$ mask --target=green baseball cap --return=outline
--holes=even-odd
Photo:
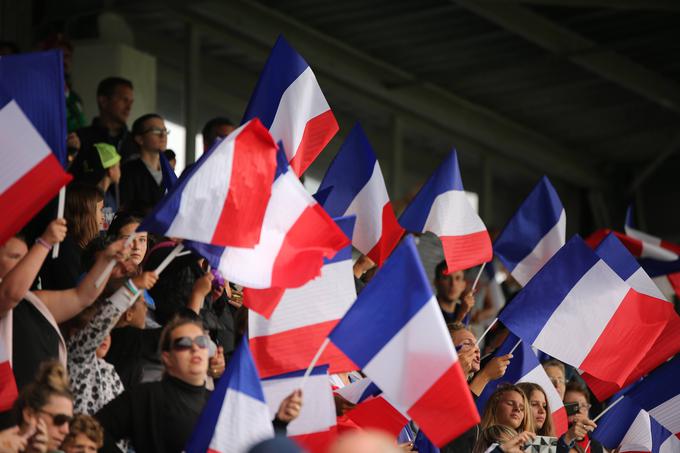
[[[121,160],[121,157],[116,150],[116,148],[110,144],[106,143],[97,143],[93,145],[97,151],[99,158],[103,168],[107,169],[113,166]]]

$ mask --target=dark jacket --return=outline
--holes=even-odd
[[[149,171],[144,162],[140,159],[134,159],[124,164],[121,169],[120,196],[121,208],[125,210],[143,213],[150,211],[163,196],[165,191],[162,184],[159,185]]]

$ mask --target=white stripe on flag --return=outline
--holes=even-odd
[[[345,216],[356,215],[356,223],[352,240],[354,246],[360,251],[365,254],[369,253],[378,242],[382,235],[382,216],[384,206],[389,202],[389,198],[379,164],[376,160],[370,179],[360,191],[349,206],[344,214]]]
[[[559,394],[551,382],[545,371],[541,365],[538,366],[519,379],[518,383],[524,382],[537,384],[541,386],[546,394],[550,408],[553,413],[564,406]]]
[[[648,412],[649,414],[657,420],[661,424],[674,434],[680,433],[680,393],[674,397],[657,406]]]
[[[646,411],[641,410],[638,414],[623,438],[620,443],[620,453],[629,452],[652,452],[652,440],[651,425],[649,415]]]
[[[274,432],[268,407],[264,403],[245,394],[230,388],[226,394],[210,445],[210,449],[222,453],[241,453],[248,450],[253,445],[263,440],[274,437]]]
[[[3,154],[3,161],[0,167],[0,194],[4,192],[51,153],[50,148],[14,100],[13,100],[0,109],[0,148]]]
[[[289,162],[294,156],[301,141],[308,121],[331,109],[330,108],[310,67],[308,67],[284,92],[279,103],[276,113],[269,130],[276,141],[282,140]]]
[[[603,261],[599,260],[576,284],[553,313],[533,343],[540,350],[574,366],[580,365],[589,353],[630,289]]]
[[[663,276],[654,277],[652,280],[664,296],[664,300],[673,300],[674,294],[675,296],[675,291],[672,285],[669,280],[667,275],[661,275]]]
[[[482,221],[472,207],[464,191],[455,190],[451,190],[438,195],[433,202],[425,224],[423,231],[430,231],[440,236],[457,236],[464,235],[487,230]]]
[[[516,265],[511,274],[523,287],[565,243],[566,227],[566,215],[563,209],[559,219],[553,227],[536,245],[529,255]]]
[[[638,268],[638,270],[629,277],[626,281],[630,286],[640,293],[664,300],[669,300],[664,295],[659,288],[646,273],[643,268]]]

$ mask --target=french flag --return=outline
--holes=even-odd
[[[398,246],[382,268],[364,289],[347,313],[329,335],[330,340],[369,376],[400,412],[408,414],[436,445],[443,445],[479,422],[479,417],[439,308],[417,254],[413,238],[409,236]],[[455,420],[451,420],[451,414],[456,414]]]
[[[449,273],[469,268],[490,261],[492,257],[492,247],[489,235],[484,224],[468,200],[464,190],[455,148],[420,190],[399,218],[399,222],[407,231],[419,233],[431,232],[441,239]]]
[[[172,168],[167,158],[163,152],[159,153],[160,163],[162,174],[162,180],[161,182],[167,193],[173,187],[177,184],[178,178],[175,172]]]
[[[510,332],[507,338],[495,352],[493,357],[505,355],[512,352],[513,357],[502,379],[490,382],[479,396],[476,402],[478,409],[483,410],[489,398],[501,382],[510,382],[516,384],[524,382],[537,384],[541,386],[545,393],[551,410],[555,432],[558,437],[568,430],[567,415],[561,397],[551,382],[531,347]]]
[[[277,148],[270,134],[256,118],[239,128],[205,154],[183,179],[175,184],[142,223],[139,231],[147,231],[171,237],[177,237],[215,245],[251,248],[259,243],[262,224],[272,188],[276,167],[276,156]]]
[[[648,352],[665,327],[673,309],[670,304],[637,292],[625,282],[576,235],[558,251],[515,297],[498,318],[515,334],[538,349],[599,379],[615,383],[620,387]]]
[[[15,379],[12,370],[10,356],[4,343],[5,342],[0,342],[0,412],[2,412],[10,410],[18,396],[18,392]]]
[[[347,311],[356,298],[356,293],[352,266],[352,247],[348,244],[331,259],[326,258],[319,277],[310,281],[301,287],[286,290],[276,309],[269,319],[253,311],[249,311],[248,328],[251,350],[260,375],[264,378],[305,368],[312,362],[313,357],[332,329]],[[333,345],[329,343],[317,363],[321,365],[326,364],[330,366],[330,373],[347,372],[358,368]],[[336,223],[348,237],[352,237],[355,216],[336,219]]]
[[[680,438],[680,387],[677,382],[680,375],[680,356],[676,356],[647,376],[642,381],[625,392],[625,396],[631,399],[670,432]]]
[[[592,432],[592,437],[610,450],[618,448],[620,453],[651,453],[653,449],[652,423],[657,425],[657,429],[664,429],[655,420],[650,418],[649,414],[628,398],[624,397],[608,410],[598,422],[598,427]]]
[[[621,387],[615,384],[602,381],[587,373],[581,376],[598,399],[604,401],[622,388],[634,383],[643,376],[660,365],[680,351],[680,317],[672,310],[669,315],[668,323],[645,356],[628,377]],[[664,299],[663,294],[614,234],[610,234],[600,243],[595,252],[616,274],[638,292],[650,296],[653,303],[664,303],[672,305]]]
[[[283,37],[279,36],[271,51],[248,105],[242,123],[258,117],[269,130],[276,141],[282,141],[292,169],[298,176],[302,175],[340,128],[322,92],[314,74],[307,63],[289,44]]]
[[[518,283],[524,286],[533,276],[565,243],[566,227],[566,213],[557,193],[547,177],[543,176],[539,182],[522,204],[493,244],[494,252]]]
[[[217,381],[217,385],[201,414],[186,448],[186,453],[242,453],[258,442],[275,436],[270,414],[259,378],[248,347],[248,343],[245,338],[236,349],[229,361],[225,374]]]
[[[313,369],[305,384],[303,391],[304,403],[298,417],[287,426],[287,435],[307,451],[311,453],[325,453],[336,436],[336,421],[335,406],[328,373],[328,366],[318,366]],[[300,382],[306,370],[298,371],[271,377],[262,380],[262,386],[269,409],[271,420],[275,417],[281,402],[294,391],[299,388]]]
[[[355,247],[380,267],[403,236],[404,230],[398,223],[387,192],[381,169],[374,152],[361,126],[357,123],[348,135],[324,176],[317,193],[323,193],[325,199],[321,204],[332,217],[356,215],[357,221],[352,242]]]
[[[71,178],[64,170],[54,153],[33,125],[17,102],[13,99],[0,86],[0,153],[3,163],[0,167],[0,210],[3,214],[3,220],[0,225],[0,244],[3,244],[16,233],[48,203]]]
[[[213,267],[219,269],[225,279],[245,287],[244,302],[249,308],[266,317],[270,317],[286,288],[298,288],[319,275],[325,258],[333,258],[336,253],[350,244],[350,240],[306,190],[295,174],[291,171],[285,156],[281,150],[277,154],[276,178],[271,189],[271,195],[265,211],[260,242],[253,248],[231,247],[220,247],[194,242],[188,245],[207,259]]]

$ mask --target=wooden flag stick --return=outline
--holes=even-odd
[[[620,402],[624,397],[622,394],[619,398],[612,403],[599,414],[591,421],[596,422],[612,408]]]
[[[108,279],[112,272],[116,264],[116,259],[111,259],[104,270],[96,280],[95,283],[95,287],[100,288],[104,282]],[[132,232],[125,242],[124,249],[131,245],[136,235],[136,232]]]
[[[58,205],[57,218],[64,218],[65,202],[66,190],[65,186],[59,190]],[[52,258],[54,259],[58,258],[59,254],[60,246],[60,242],[54,245],[52,252]]]
[[[159,265],[154,271],[158,277],[162,272],[172,261],[180,253],[183,248],[183,244],[179,242],[175,247],[168,255]],[[131,306],[143,292],[143,290],[139,290],[133,298],[130,303]]]
[[[522,341],[521,339],[520,339],[511,350],[509,353],[509,354],[513,354],[513,353],[520,345]]]
[[[316,353],[302,378],[301,384],[300,385],[300,389],[303,389],[307,380],[319,359],[326,348],[330,342],[329,338],[326,338]]]

